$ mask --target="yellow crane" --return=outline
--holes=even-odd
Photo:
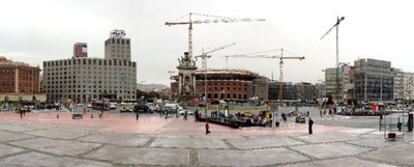
[[[280,104],[282,104],[283,96],[283,83],[282,83],[284,80],[283,70],[284,60],[301,60],[305,59],[305,57],[295,56],[284,56],[284,49],[280,49],[280,55],[276,55],[260,54],[255,55],[249,54],[243,54],[233,55],[221,56],[226,58],[226,63],[227,65],[228,58],[258,58],[275,59],[279,60],[279,70],[280,74],[279,79],[280,84],[279,87],[279,100]]]
[[[191,59],[193,55],[192,52],[192,34],[193,24],[201,24],[218,23],[222,23],[241,22],[250,22],[261,21],[265,21],[265,19],[261,18],[254,19],[250,18],[234,18],[222,16],[211,15],[207,14],[193,13],[189,13],[189,14],[182,17],[181,18],[189,16],[188,17],[188,21],[177,21],[165,22],[165,25],[171,26],[176,25],[189,25],[188,32],[188,57]],[[197,16],[210,18],[212,19],[199,20],[195,20],[191,17],[193,16]]]

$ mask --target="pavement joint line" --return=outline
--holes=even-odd
[[[373,159],[364,157],[356,156],[355,158],[366,161],[368,161],[376,163],[380,163],[394,166],[405,167],[410,167],[409,165],[405,165],[397,163],[394,163],[382,160],[377,159]]]
[[[147,148],[151,146],[151,145],[154,141],[156,138],[157,137],[150,137],[149,140],[141,147],[147,147]]]
[[[8,140],[1,143],[8,143],[21,141],[35,139],[40,137],[37,136],[30,136],[32,137],[24,138],[16,139],[12,140]]]
[[[56,154],[39,150],[34,149],[17,145],[7,143],[4,145],[12,146],[10,147],[15,147],[23,149],[27,151],[27,153],[31,152],[35,152],[38,153],[52,156],[56,157],[65,158],[65,157],[77,159],[82,160],[88,160],[98,162],[100,162],[114,164],[113,162],[105,160],[97,159],[93,159],[89,158],[81,157],[77,155],[64,155]]]
[[[4,155],[5,156],[0,156],[0,161],[9,157],[17,156],[18,155],[25,154],[31,152],[31,151],[24,149],[25,150],[16,153]]]
[[[373,149],[380,148],[384,148],[382,147],[369,146],[365,145],[359,144],[350,143],[349,141],[345,141],[344,143],[350,145],[352,145],[357,147],[366,148]]]
[[[95,147],[94,147],[90,149],[85,152],[81,153],[75,156],[83,158],[88,154],[93,153],[91,152],[96,152],[97,151],[105,146],[106,145],[101,143],[99,146]]]
[[[282,147],[290,151],[292,151],[298,154],[310,159],[311,160],[320,159],[311,155],[309,155],[298,150],[293,149],[291,146],[284,146],[286,147]]]
[[[293,140],[301,142],[305,144],[311,144],[313,143],[300,139],[299,139],[293,136],[288,136],[288,138],[293,139]]]
[[[198,151],[195,149],[190,149],[188,158],[189,160],[189,166],[199,166]]]
[[[83,135],[73,138],[70,139],[73,140],[82,141],[78,139],[82,138],[96,134],[94,133],[89,133],[84,135]]]
[[[223,139],[222,142],[231,150],[240,150],[242,149],[238,148],[235,146],[229,141],[227,140],[229,139]]]
[[[377,129],[364,133],[360,134],[362,135],[369,135],[377,131]]]

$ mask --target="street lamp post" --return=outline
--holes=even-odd
[[[167,71],[170,75],[170,79],[169,77],[170,81],[170,93],[171,91],[170,95],[169,100],[172,101],[172,92],[173,94],[172,89],[172,79],[173,81],[172,77],[175,72],[176,71]]]

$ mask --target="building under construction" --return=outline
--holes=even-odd
[[[202,97],[207,94],[208,101],[216,101],[221,99],[226,100],[242,101],[246,101],[253,98],[266,99],[268,98],[268,78],[261,76],[258,74],[247,70],[235,69],[208,69],[206,73],[204,70],[198,70],[195,72],[196,82],[196,86],[195,97]],[[177,100],[178,96],[178,86],[179,88],[178,76],[173,76],[174,82],[171,83],[172,92],[172,96],[173,100]]]

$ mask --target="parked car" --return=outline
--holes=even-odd
[[[126,107],[125,107],[120,110],[121,114],[123,112],[130,112],[134,111]]]
[[[92,104],[87,104],[87,108],[93,108]]]
[[[115,110],[116,108],[116,103],[110,103],[110,108],[111,110]]]
[[[178,115],[184,115],[186,111],[187,111],[187,115],[193,115],[194,113],[194,112],[185,110],[181,110],[177,112],[180,114]]]
[[[134,112],[143,113],[153,113],[149,108],[148,106],[144,105],[135,105],[134,108]]]
[[[170,115],[170,113],[174,113],[175,115],[176,111],[176,108],[174,107],[164,106],[160,108],[160,112],[163,113],[168,112]]]
[[[176,107],[178,110],[182,110],[184,108],[182,107],[176,103],[167,103],[163,106],[168,107],[170,107],[175,109]]]

